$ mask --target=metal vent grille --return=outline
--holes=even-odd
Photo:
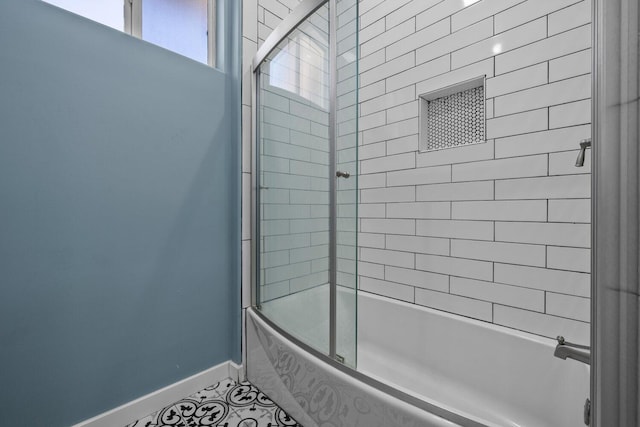
[[[485,107],[484,86],[482,85],[436,98],[421,100],[427,105],[423,105],[423,129],[426,136],[426,147],[422,145],[427,151],[445,149],[459,146],[485,142]]]

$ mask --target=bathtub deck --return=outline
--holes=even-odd
[[[203,425],[234,427],[274,427],[278,426],[303,427],[298,423],[249,382],[235,382],[229,378],[218,383],[177,402],[159,411],[130,424],[125,427],[199,426]]]

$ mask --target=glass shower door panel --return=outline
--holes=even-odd
[[[258,161],[259,245],[259,278],[258,303],[262,312],[278,325],[300,340],[325,354],[329,353],[330,310],[329,305],[329,216],[330,164],[329,111],[330,107],[329,36],[328,8],[326,4],[300,24],[261,64],[258,77],[258,145],[259,157]]]
[[[336,353],[343,358],[345,365],[356,367],[357,345],[357,266],[356,258],[357,248],[357,140],[358,84],[357,50],[358,42],[357,32],[358,0],[338,0],[336,6],[336,49],[337,53],[336,72],[336,171],[349,173],[349,177],[338,178],[336,186],[337,219],[336,224],[336,279],[337,287],[336,310]]]

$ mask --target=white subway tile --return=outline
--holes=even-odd
[[[590,226],[587,224],[541,223],[507,222],[501,222],[495,224],[495,241],[527,243],[590,248]]]
[[[494,223],[487,221],[471,221],[449,220],[418,220],[416,223],[416,234],[426,236],[463,239],[482,240],[493,240],[494,234]]]
[[[364,276],[369,277],[380,279],[384,279],[385,271],[385,267],[380,264],[375,264],[358,261],[358,272],[360,276]]]
[[[379,5],[385,1],[383,0],[361,0],[359,4],[359,12],[362,16],[363,15]],[[365,28],[364,27],[360,21],[361,27],[361,28]],[[292,0],[295,1],[299,1],[297,0]]]
[[[519,135],[515,136],[497,139],[495,143],[496,158],[512,157],[517,156],[570,150],[579,147],[579,141],[591,137],[591,127],[586,125],[563,128]],[[420,165],[420,158],[418,155],[418,165]]]
[[[547,155],[536,155],[531,156],[473,162],[454,165],[452,169],[452,181],[471,181],[523,177],[547,176],[548,159]]]
[[[413,253],[367,248],[361,248],[361,260],[367,262],[407,268],[414,268],[414,259],[415,255]]]
[[[547,200],[530,200],[526,201],[515,200],[511,201],[486,201],[452,202],[452,219],[477,220],[506,221],[546,221],[547,217]]]
[[[573,296],[552,293],[548,292],[546,295],[546,313],[557,316],[588,322],[590,321],[591,302],[589,298],[585,298]]]
[[[590,23],[591,19],[592,9],[590,0],[585,0],[578,3],[550,14],[548,17],[549,32],[549,36]]]
[[[496,57],[495,71],[496,75],[504,73],[559,57],[582,50],[589,48],[591,44],[591,25],[586,25],[545,39],[500,55]]]
[[[452,53],[452,68],[459,68],[468,64],[498,55],[528,44],[545,38],[547,34],[547,21],[544,17],[515,28],[511,30],[480,41]]]
[[[563,8],[575,2],[577,0],[528,0],[504,11],[495,15],[495,24],[496,32],[502,32],[515,27]]]
[[[411,219],[361,219],[361,232],[380,233],[403,234],[408,235],[415,235],[415,221]]]
[[[489,18],[425,45],[416,50],[416,63],[421,64],[450,53],[484,39],[491,37],[493,34],[493,18]],[[418,17],[418,24],[419,26],[420,17]],[[426,13],[431,12],[427,9]],[[442,3],[448,3],[447,1]]]
[[[359,129],[363,131],[382,126],[386,125],[386,111],[381,111],[379,112],[360,117],[359,122]]]
[[[491,99],[487,99],[485,105],[485,120],[494,118],[494,100],[492,97]]]
[[[387,218],[409,218],[432,219],[450,219],[450,202],[415,202],[413,203],[391,203],[387,204]]]
[[[379,174],[374,174],[358,175],[358,185],[359,189],[369,189],[376,188],[385,187],[386,179],[386,173],[377,173]]]
[[[436,255],[449,255],[449,239],[439,238],[412,236],[388,235],[386,237],[386,248],[395,250]]]
[[[545,304],[545,294],[543,291],[535,290],[514,286],[504,285],[496,283],[455,277],[451,278],[450,293],[481,300],[498,303],[504,305],[542,312],[544,312]]]
[[[360,279],[360,290],[401,300],[408,302],[414,302],[414,287],[372,278],[362,276]]]
[[[251,174],[242,173],[242,240],[246,240],[251,239],[251,184],[252,186]]]
[[[380,66],[386,62],[385,50],[381,49],[367,56],[361,57],[361,58],[358,64],[359,70],[361,74],[365,72],[373,69]]]
[[[365,131],[364,130],[362,140],[365,145],[366,144],[384,141],[418,133],[418,118],[407,120],[390,124],[377,128]]]
[[[492,321],[492,304],[487,302],[481,301],[474,299],[462,297],[445,293],[421,289],[415,289],[415,303],[424,306],[457,314],[464,316],[486,321]]]
[[[386,204],[358,204],[358,214],[359,218],[384,218],[386,215]]]
[[[494,102],[495,116],[501,116],[544,107],[557,105],[584,99],[591,97],[591,80],[590,75],[584,75],[548,84],[497,97]],[[550,120],[553,124],[553,112],[552,111]]]
[[[494,73],[494,63],[493,58],[490,58],[449,72],[425,79],[420,80],[416,86],[416,94],[424,94],[450,86],[458,84],[462,82],[484,76],[488,78],[493,77]]]
[[[251,241],[247,240],[242,242],[242,285],[241,289],[242,295],[242,304],[243,308],[248,308],[251,304],[251,296],[252,282],[251,275],[252,265],[251,260],[252,256],[251,245]]]
[[[251,107],[244,105],[242,107],[242,171],[245,172],[250,173],[252,168],[252,162],[251,158],[252,154],[252,136],[251,113]]]
[[[491,281],[493,278],[493,263],[490,262],[444,256],[428,255],[416,254],[416,269],[453,276],[473,278],[483,280]]]
[[[500,75],[496,77],[487,79],[486,84],[486,97],[490,98],[542,85],[548,83],[548,67],[547,63],[541,63],[518,70]]]
[[[372,24],[376,21],[383,18],[388,15],[392,12],[411,0],[396,0],[392,2],[382,1],[378,3],[370,9],[365,9],[360,11],[360,25],[362,29]]]
[[[547,249],[547,267],[557,269],[581,272],[590,272],[591,268],[591,253],[590,249],[586,249],[562,247],[555,247],[549,246]]]
[[[324,231],[328,232],[329,228],[329,222],[327,218],[323,218],[315,219],[306,218],[304,219],[294,219],[290,220],[290,233],[296,234],[301,233],[320,232]]]
[[[493,319],[494,323],[516,329],[555,339],[558,335],[562,335],[569,341],[588,345],[590,338],[590,328],[588,323],[582,322],[515,308],[498,305],[494,305],[494,315]]]
[[[389,77],[386,82],[387,87],[387,91],[393,91],[399,89],[447,72],[450,70],[450,61],[448,56],[444,56],[433,60],[411,68]],[[407,55],[413,55],[413,52],[412,52]]]
[[[392,27],[406,20],[414,17],[425,10],[430,8],[437,4],[443,0],[414,0],[404,4],[397,5],[397,8],[386,16],[387,27]]]
[[[486,124],[487,130],[487,138],[492,139],[509,136],[539,131],[548,129],[548,109],[544,108],[538,110],[530,111],[492,119],[487,120]]]
[[[360,161],[365,160],[373,158],[382,157],[386,155],[386,142],[380,142],[371,144],[363,145],[358,148],[358,157]]]
[[[478,161],[492,159],[494,154],[494,140],[486,141],[488,142],[455,147],[455,148],[417,153],[416,163],[418,168],[430,166],[443,165]]]
[[[367,247],[371,248],[384,249],[385,245],[385,234],[377,234],[360,232],[358,235],[358,247]]]
[[[359,92],[358,93],[359,97],[359,101],[362,103],[373,98],[383,95],[385,92],[386,84],[385,80],[381,80],[376,82],[369,85],[363,85],[360,80]]]
[[[412,67],[414,67],[415,63],[414,52],[410,52],[408,53],[362,73],[359,76],[361,86],[366,86],[399,73]]]
[[[415,153],[404,153],[399,155],[388,156],[361,161],[360,173],[364,174],[368,174],[398,170],[415,168]]]
[[[448,19],[445,19],[401,39],[396,39],[397,41],[391,44],[385,49],[387,59],[391,59],[411,51],[413,51],[425,45],[450,34],[450,23]]]
[[[261,288],[261,297],[263,301],[268,301],[282,297],[290,294],[289,280],[283,282],[267,284]]]
[[[381,188],[362,190],[360,203],[372,203],[395,202],[411,202],[415,201],[415,186],[408,186],[405,187]]]
[[[590,198],[590,177],[587,175],[568,175],[566,176],[557,176],[537,178],[529,178],[506,180],[500,180],[495,182],[495,196],[496,200],[501,199],[557,199],[580,198]]]
[[[306,275],[296,278],[290,280],[290,287],[292,293],[298,292],[319,286],[324,285],[328,282],[328,274],[326,271],[322,271],[311,274]]]
[[[267,205],[263,206],[263,211],[262,220],[270,220],[275,219],[277,220],[299,218],[310,218],[311,207],[308,205],[301,205],[280,204],[276,205]]]
[[[416,15],[416,24],[419,29],[433,24],[461,10],[465,7],[468,0],[445,0],[447,1],[442,1],[436,4],[432,7]]]
[[[444,292],[448,292],[449,288],[449,276],[410,269],[406,269],[387,266],[384,267],[385,275],[385,279],[390,281],[404,284],[424,289],[434,290]]]
[[[558,128],[591,123],[591,99],[556,106],[549,108],[549,128]]]
[[[416,100],[415,90],[415,86],[407,86],[400,89],[384,94],[380,96],[360,103],[360,110],[362,115],[370,114],[374,112],[385,110],[394,106],[406,103],[410,101]]]
[[[490,1],[482,1],[474,3],[470,6],[456,13],[452,17],[452,31],[456,31],[467,26],[496,14],[513,6],[524,1],[525,0],[492,0]]]
[[[329,249],[328,245],[320,245],[318,246],[314,246],[303,248],[299,248],[290,252],[290,263],[298,263],[306,261],[310,261],[314,259],[319,259],[323,258],[328,257]]]
[[[575,164],[577,158],[580,150],[568,151],[549,154],[549,175],[557,175],[582,174],[591,174],[591,157],[592,153],[591,149],[587,149],[585,154],[584,165],[583,167],[576,167]]]
[[[242,30],[243,32],[243,36],[254,42],[258,41],[257,40],[257,26],[258,18],[257,14],[258,10],[258,4],[257,0],[245,0],[243,3],[243,7],[242,11],[243,17],[243,25]]]
[[[568,271],[556,270],[515,265],[495,263],[495,282],[502,283],[548,291],[585,297],[589,297],[590,293],[590,275],[588,274]]]
[[[289,258],[290,250],[281,250],[283,251],[263,252],[262,257],[261,266],[264,268],[268,268],[285,265],[289,264]]]
[[[384,32],[368,41],[361,42],[360,47],[361,56],[366,56],[376,51],[384,48],[400,39],[404,39],[415,32],[415,19],[411,18],[396,26],[388,29]]]
[[[374,38],[378,36],[385,31],[386,27],[384,19],[379,19],[370,25],[361,29],[358,34],[359,38],[361,44],[363,44]],[[384,51],[383,56],[384,58]]]
[[[548,213],[549,221],[557,222],[578,223],[591,223],[591,199],[570,199],[568,200],[549,200]]]
[[[387,186],[391,187],[396,186],[426,184],[451,182],[451,168],[450,164],[445,166],[439,166],[424,168],[411,169],[387,173]]]
[[[480,260],[544,267],[546,251],[544,246],[496,242],[492,242],[468,240],[452,240],[451,245],[451,255],[457,257]]]
[[[288,264],[283,266],[265,269],[265,281],[268,283],[273,283],[298,277],[306,275],[310,273],[310,262],[301,262],[303,263],[292,264]]]
[[[400,121],[416,117],[418,117],[418,108],[419,104],[417,100],[413,100],[413,101],[390,108],[386,110],[387,119],[387,123],[391,123]]]
[[[577,76],[591,73],[592,63],[592,53],[591,49],[587,49],[574,53],[549,61],[549,81],[551,82]]]
[[[492,200],[494,195],[494,185],[492,181],[478,181],[476,182],[453,183],[445,184],[436,184],[417,186],[416,191],[416,201],[443,201],[466,200]]]
[[[387,155],[391,155],[403,153],[408,152],[414,152],[418,150],[419,142],[418,134],[413,134],[415,135],[410,135],[400,138],[389,140],[386,143],[386,149]]]

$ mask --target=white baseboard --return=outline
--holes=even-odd
[[[179,400],[197,392],[226,378],[231,378],[235,380],[242,379],[244,375],[243,365],[238,365],[229,360],[220,364],[146,395],[89,419],[74,425],[73,427],[105,427],[124,426],[132,422],[155,412]]]

